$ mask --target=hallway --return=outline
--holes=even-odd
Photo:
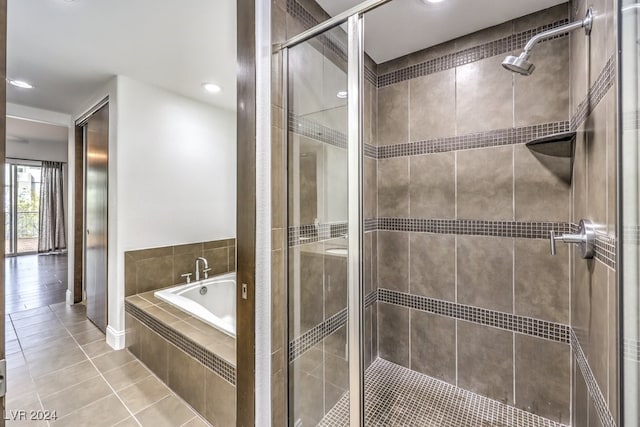
[[[7,314],[43,307],[65,301],[65,294],[67,287],[67,253],[57,255],[24,255],[5,258],[5,309]]]

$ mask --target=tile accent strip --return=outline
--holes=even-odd
[[[596,107],[611,87],[615,84],[616,78],[616,61],[615,56],[611,56],[608,60],[603,69],[598,76],[592,87],[589,90],[585,98],[578,106],[576,111],[571,119],[571,129],[575,130],[583,124],[589,115]]]
[[[588,390],[597,412],[601,423],[603,427],[615,427],[616,424],[607,404],[598,385],[594,375],[588,363],[587,359],[579,342],[573,330],[570,330],[570,342],[573,353],[584,379]]]
[[[321,43],[340,58],[346,64],[348,58],[346,52],[347,33],[339,27],[325,32],[317,37]],[[296,0],[287,0],[286,5],[286,12],[298,21],[306,29],[311,28],[321,23],[310,13]],[[377,77],[374,71],[365,66],[364,74],[365,79],[370,81],[375,86],[377,83]],[[338,33],[344,36],[339,38]]]
[[[539,33],[568,23],[568,19],[563,19],[552,23],[511,35],[507,37],[439,57],[384,74],[378,76],[377,85],[380,88],[408,80],[445,70],[516,50],[521,49],[532,36]],[[558,38],[566,36],[565,33],[553,38]]]
[[[537,138],[557,133],[570,131],[570,121],[560,121],[516,128],[509,128],[489,131],[459,136],[448,137],[391,145],[384,145],[377,147],[377,158],[382,159],[454,151],[478,148],[483,148],[525,143]]]
[[[320,342],[346,324],[348,315],[346,307],[326,320],[315,326],[311,329],[289,342],[288,359],[290,363],[299,357],[312,347]],[[365,297],[365,307],[368,307],[377,300],[377,292],[373,291]]]
[[[336,130],[314,121],[297,115],[289,110],[288,130],[295,134],[302,135],[315,140],[346,150],[348,145],[348,138],[346,133]],[[364,144],[364,155],[371,158],[377,159],[378,155],[378,147],[370,144]]]
[[[635,339],[627,338],[623,338],[623,357],[627,360],[636,362],[640,362],[640,341]]]
[[[311,224],[296,226],[290,226],[288,229],[288,243],[289,247],[305,244],[319,242],[344,236],[348,231],[348,226],[347,222],[336,222],[334,223],[322,223],[317,225]]]
[[[571,233],[573,229],[572,224],[563,222],[531,222],[509,221],[493,221],[458,219],[428,219],[406,218],[378,218],[378,230],[392,231],[423,232],[443,234],[480,235],[503,237],[543,239],[548,239],[550,230],[560,233]]]
[[[545,123],[537,125],[494,130],[466,135],[411,142],[403,144],[383,145],[378,147],[378,159],[388,159],[396,157],[413,156],[418,156],[423,154],[438,153],[449,151],[467,150],[475,148],[498,147],[504,145],[523,144],[537,138],[557,133],[569,131],[569,121]]]
[[[611,268],[616,269],[616,241],[615,237],[602,233],[596,233],[595,248],[595,258]]]
[[[231,364],[200,345],[174,330],[170,327],[156,319],[128,301],[125,301],[125,311],[165,339],[186,353],[193,357],[205,366],[219,375],[234,386],[236,385],[236,368]]]
[[[415,295],[380,288],[372,292],[365,297],[365,308],[376,302],[383,302],[484,325],[503,329],[519,333],[562,343],[569,344],[569,334],[570,326],[538,319],[496,311]],[[346,308],[289,342],[288,358],[291,363],[309,349],[337,330],[347,322],[347,310]]]
[[[529,317],[502,312],[441,300],[380,288],[378,292],[378,301],[449,317],[529,335],[549,340],[568,344],[570,326],[562,324]]]

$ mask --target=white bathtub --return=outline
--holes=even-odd
[[[156,297],[164,301],[235,338],[236,332],[236,277],[235,272],[204,280],[161,290],[154,293]]]

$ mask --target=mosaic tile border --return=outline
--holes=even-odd
[[[346,64],[348,58],[346,44],[347,34],[342,30],[337,27],[318,36],[318,40],[326,47],[340,58]],[[321,23],[296,0],[287,0],[286,5],[286,12],[299,22],[305,29],[309,29]],[[375,86],[377,85],[377,76],[374,71],[365,66],[364,73],[365,79],[369,81]],[[343,31],[344,33],[344,41],[337,37],[336,31]]]
[[[510,427],[568,427],[537,415],[483,396],[390,362],[378,357],[365,372],[365,426],[424,426],[457,427],[497,426]],[[327,413],[318,425],[329,427],[349,427],[349,395],[347,391]]]
[[[615,56],[611,56],[598,76],[593,85],[589,89],[585,98],[581,101],[571,119],[571,129],[576,130],[585,122],[590,114],[607,93],[610,88],[614,86],[617,77]]]
[[[200,345],[189,339],[153,317],[140,308],[125,300],[125,311],[163,338],[194,358],[220,376],[235,387],[236,383],[236,367],[231,364]]]
[[[288,130],[293,133],[300,135],[346,150],[348,146],[348,137],[346,133],[336,130],[324,125],[297,115],[290,110],[288,120]],[[370,144],[364,144],[363,155],[377,160],[378,154],[378,147]]]
[[[595,246],[595,251],[594,258],[611,268],[614,269],[616,268],[616,238],[612,236],[602,233],[596,233]]]
[[[460,66],[494,56],[503,54],[523,48],[527,41],[533,36],[546,30],[564,25],[568,23],[568,19],[562,19],[545,25],[508,36],[503,38],[439,57],[377,76],[377,87],[381,88],[408,80]],[[553,38],[558,38],[565,37],[568,33],[564,33]]]
[[[447,301],[380,288],[378,292],[378,301],[457,319],[502,329],[549,340],[568,344],[570,326],[562,324],[529,317],[475,307]]]
[[[391,145],[377,146],[377,159],[384,159],[407,156],[411,156],[479,148],[483,148],[526,143],[534,139],[558,133],[570,131],[570,121],[560,121],[522,127],[501,129],[458,136],[448,137]]]
[[[562,222],[537,222],[503,221],[472,220],[464,219],[429,219],[407,218],[378,218],[378,231],[387,231],[424,232],[440,234],[474,235],[521,238],[542,239],[548,239],[551,229],[557,233],[571,233],[574,229],[572,223]]]
[[[570,340],[572,351],[586,384],[587,388],[597,412],[601,423],[603,427],[615,427],[616,424],[607,404],[598,385],[594,375],[588,363],[588,361],[580,344],[578,339],[573,330],[570,330]]]
[[[364,220],[364,232],[381,231],[415,232],[441,234],[472,235],[513,238],[548,239],[551,230],[559,234],[574,233],[578,229],[575,224],[563,222],[536,222],[502,221],[455,219],[386,218],[370,218]],[[309,224],[298,226],[290,226],[288,230],[288,247],[320,242],[345,236],[348,231],[348,222],[336,222],[334,223]],[[608,240],[601,236],[596,242],[596,256],[608,265],[613,261],[615,266],[615,243],[607,236]]]
[[[640,362],[640,341],[635,339],[625,338],[623,340],[623,355],[624,359],[636,362]]]
[[[365,308],[376,302],[382,302],[391,304],[479,324],[498,328],[527,335],[562,343],[569,344],[569,334],[570,326],[549,321],[471,306],[381,288],[368,294],[365,298]],[[290,362],[294,361],[312,347],[333,333],[347,322],[347,308],[339,312],[289,342],[288,357]]]
[[[315,243],[346,236],[348,232],[348,222],[335,222],[333,223],[308,224],[299,226],[290,226],[288,229],[288,243],[289,247],[297,246],[311,243]]]
[[[346,324],[348,315],[346,307],[337,313],[309,330],[298,337],[289,342],[288,353],[288,360],[290,364],[312,347],[320,342]],[[377,301],[377,292],[373,291],[365,297],[365,308]]]

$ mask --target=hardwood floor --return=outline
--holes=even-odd
[[[6,313],[10,313],[42,307],[57,303],[64,302],[67,285],[67,254],[59,255],[25,255],[13,257],[7,257],[5,261],[5,305]]]

